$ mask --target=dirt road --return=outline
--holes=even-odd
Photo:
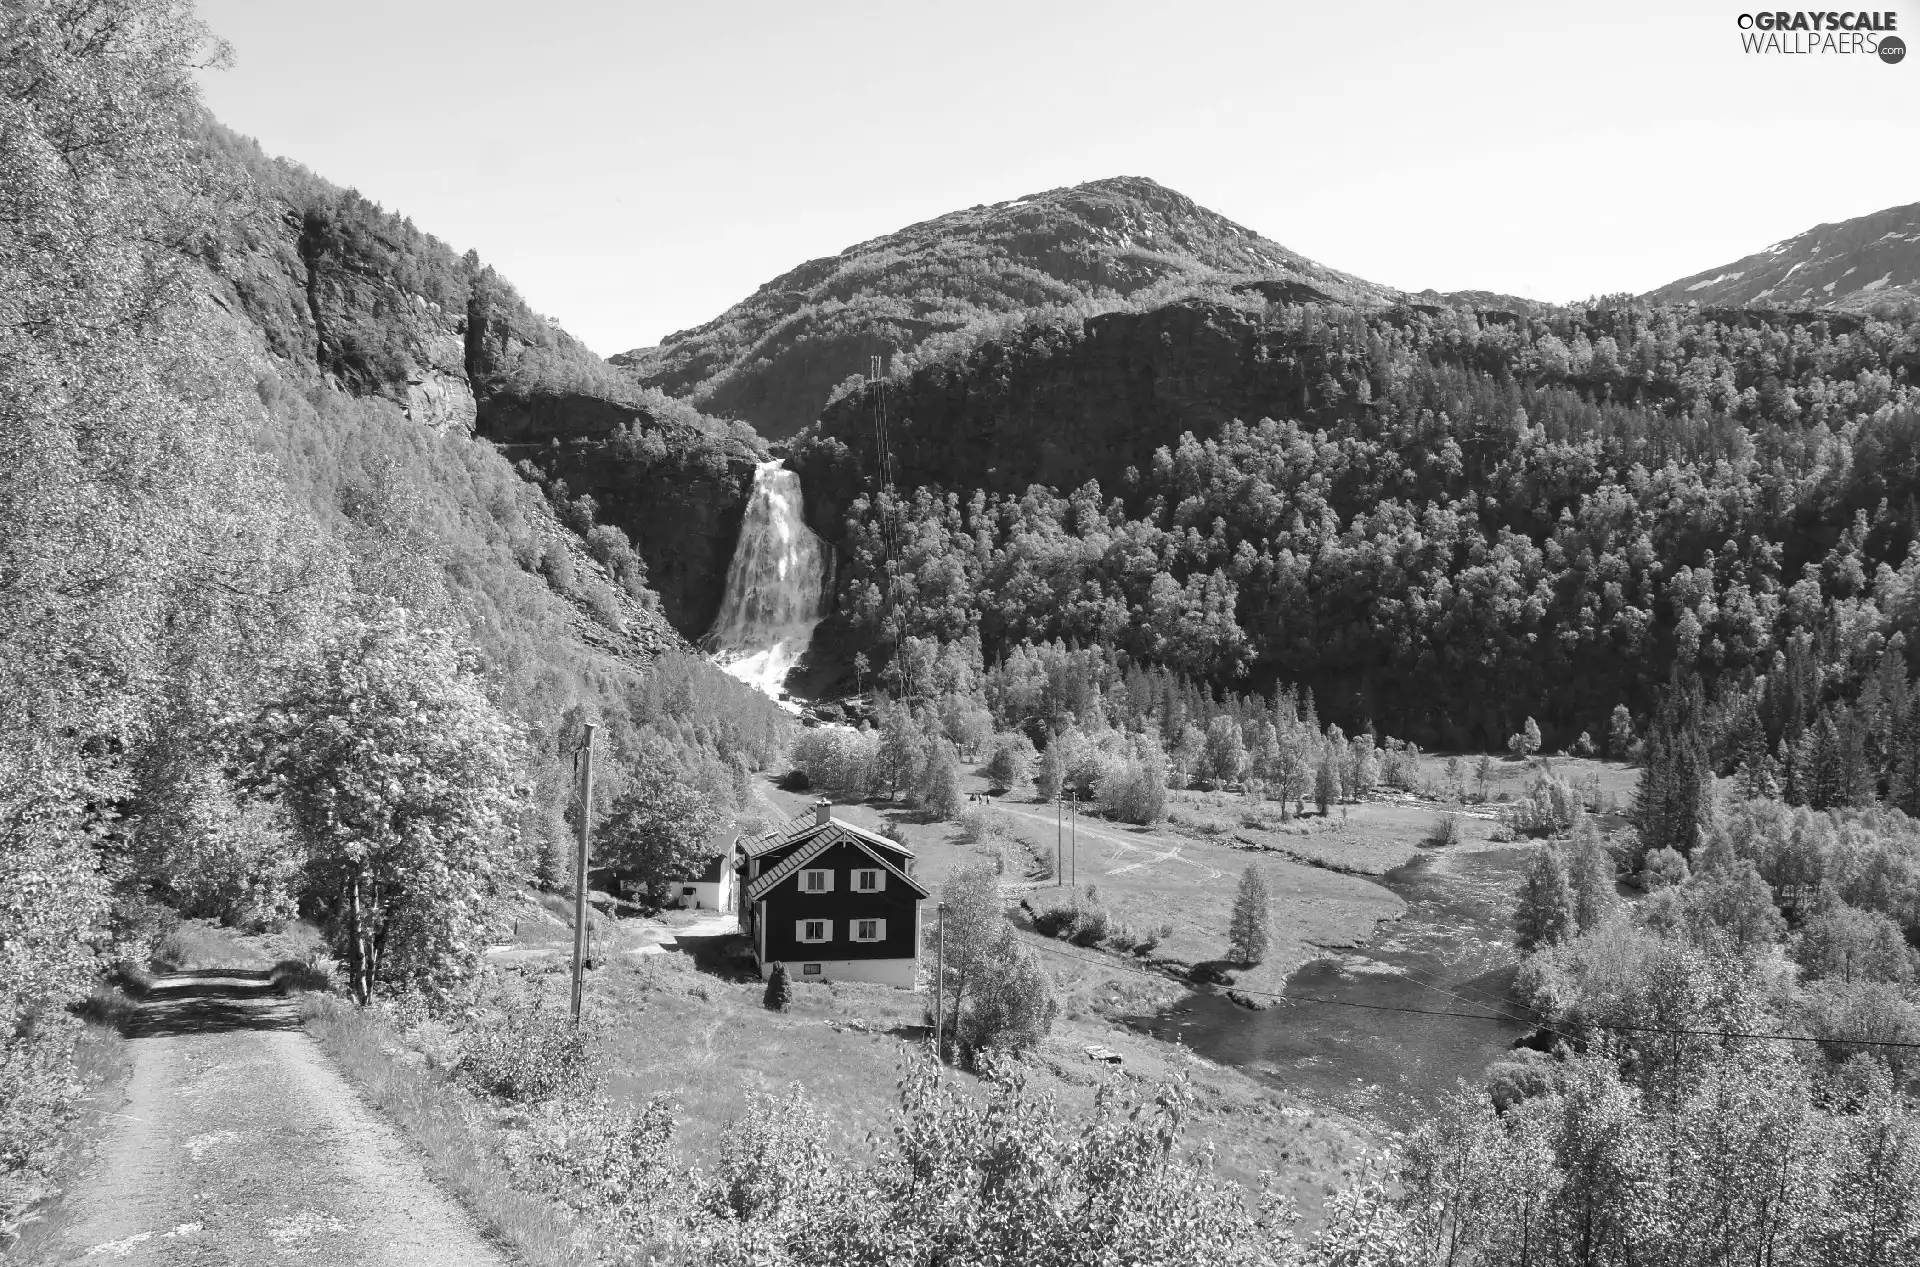
[[[66,1200],[63,1238],[46,1262],[215,1265],[294,1261],[304,1264],[489,1267],[508,1261],[482,1238],[472,1218],[428,1179],[418,1155],[366,1104],[301,1030],[293,1006],[274,995],[263,971],[226,969],[164,976],[142,1006],[130,1045],[134,1070],[114,1130]]]

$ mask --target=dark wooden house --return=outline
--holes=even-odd
[[[781,961],[796,981],[847,980],[877,982],[912,989],[916,986],[921,940],[920,905],[929,894],[912,876],[913,852],[896,842],[832,816],[832,803],[822,800],[807,814],[743,844],[739,885],[741,929],[747,934],[763,978]]]

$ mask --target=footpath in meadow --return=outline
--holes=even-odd
[[[482,1237],[472,1218],[428,1178],[418,1154],[366,1103],[301,1029],[297,1006],[278,996],[264,968],[224,968],[171,974],[158,978],[129,1027],[132,1071],[124,1103],[63,1203],[59,1243],[49,1248],[48,1262],[216,1265],[290,1261],[323,1266],[489,1267],[507,1260]]]

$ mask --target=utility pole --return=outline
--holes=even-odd
[[[947,908],[944,902],[937,907],[936,950],[936,966],[934,988],[934,1031],[936,1060],[944,1064],[943,998],[944,992],[944,915]]]
[[[1056,884],[1065,879],[1065,853],[1064,814],[1061,795],[1057,790],[1055,798],[1056,810]]]
[[[575,1025],[579,1023],[582,1001],[584,968],[586,957],[588,911],[586,897],[592,808],[594,737],[595,723],[586,723],[584,747],[581,751],[582,772],[578,843],[574,882],[574,940],[572,962],[571,1018]]]
[[[1076,787],[1072,793],[1070,820],[1070,854],[1073,877],[1073,884],[1077,887],[1077,806],[1079,798],[1079,793]]]

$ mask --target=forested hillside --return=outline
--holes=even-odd
[[[707,814],[752,807],[747,775],[783,750],[788,723],[774,707],[689,652],[662,619],[644,558],[581,497],[526,481],[466,424],[542,408],[614,411],[630,431],[650,434],[656,401],[615,379],[482,267],[366,201],[261,155],[204,118],[192,77],[220,48],[181,0],[8,6],[0,29],[0,452],[0,945],[0,1223],[32,1197],[73,1102],[71,1005],[116,960],[139,961],[180,914],[271,927],[297,911],[326,927],[358,993],[413,991],[448,999],[471,982],[505,893],[562,874],[573,754],[585,719],[601,723],[603,798],[625,796],[630,768]],[[686,454],[751,452],[751,439],[662,405]]]
[[[1531,714],[1553,748],[1602,731],[1616,704],[1644,717],[1674,664],[1728,685],[1768,675],[1777,691],[1793,655],[1822,665],[1826,693],[1848,696],[1898,635],[1915,642],[1916,372],[1920,372],[1920,321],[1905,307],[1856,316],[1664,309],[1621,298],[1536,316],[1412,307],[1368,311],[1324,305],[1184,303],[1146,312],[1037,324],[958,363],[925,367],[844,400],[791,446],[817,528],[843,548],[838,619],[855,644],[884,638],[896,617],[910,633],[979,637],[990,661],[1026,639],[1106,644],[1220,685],[1286,682],[1314,689],[1324,715],[1426,742],[1495,748]],[[899,489],[899,564],[889,605],[872,464],[875,407],[883,390]]]
[[[948,214],[801,265],[702,326],[612,358],[646,384],[687,399],[707,412],[745,419],[771,440],[789,437],[813,420],[845,379],[867,373],[872,355],[902,354],[902,366],[947,356],[1044,313],[1088,315],[1253,278],[1286,288],[1297,298],[1320,296],[1355,302],[1384,302],[1388,290],[1312,262],[1146,178],[1117,177]]]

